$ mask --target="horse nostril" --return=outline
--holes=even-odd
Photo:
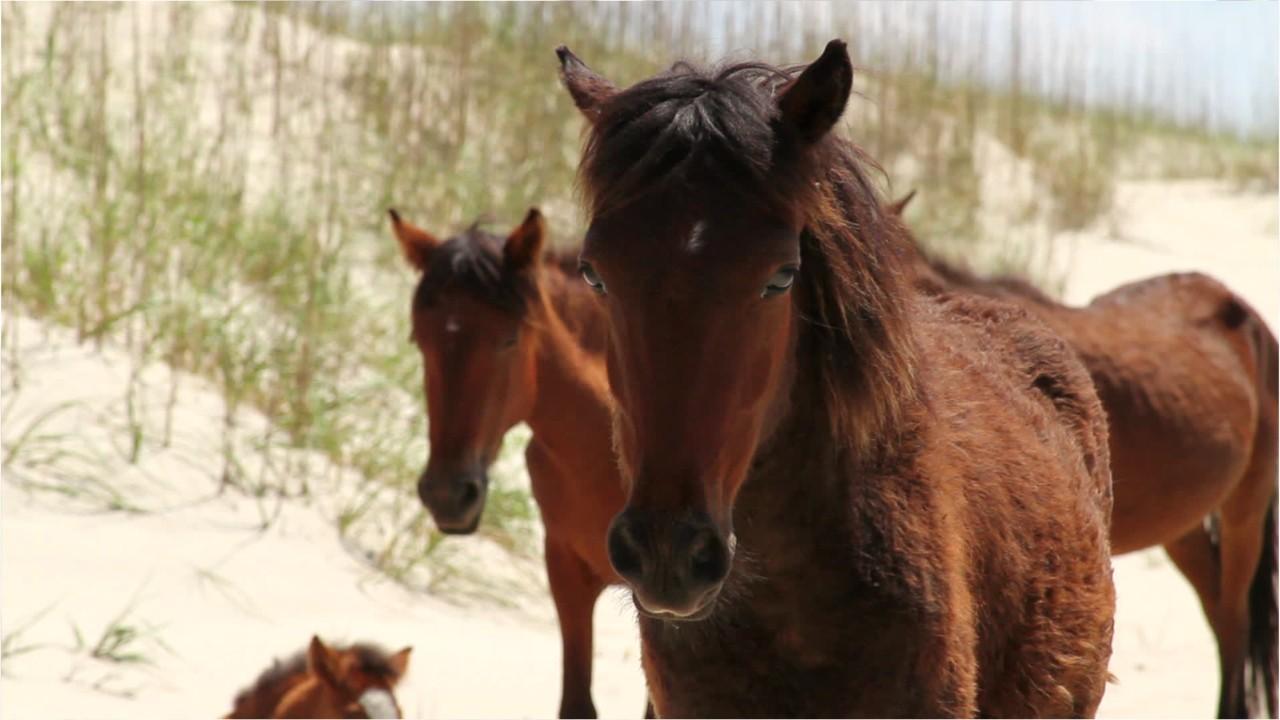
[[[608,552],[610,560],[616,572],[624,578],[636,579],[640,576],[643,568],[640,549],[631,529],[630,523],[626,521],[624,517],[620,516],[614,522],[608,534]]]
[[[698,584],[715,585],[724,580],[729,570],[729,553],[726,545],[713,530],[708,528],[700,531],[692,540],[689,547],[689,563],[690,579]]]
[[[471,508],[479,499],[480,492],[479,487],[479,483],[475,481],[469,481],[464,483],[459,493],[459,508]]]

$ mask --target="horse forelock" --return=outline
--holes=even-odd
[[[381,647],[370,643],[355,643],[347,650],[355,655],[359,669],[363,673],[389,681],[394,684],[400,677],[391,660],[392,656]]]
[[[530,299],[531,288],[527,274],[510,272],[504,265],[503,250],[505,238],[483,229],[478,220],[464,231],[448,239],[433,252],[430,263],[421,278],[414,295],[414,307],[431,305],[443,291],[453,288],[466,291],[482,302],[508,312],[522,315]],[[576,273],[577,264],[576,253],[552,251],[546,254],[546,266],[566,276]]]

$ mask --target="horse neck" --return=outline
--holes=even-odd
[[[842,471],[850,458],[837,449],[841,443],[832,429],[820,420],[825,410],[820,388],[803,376],[804,368],[797,368],[794,380],[783,391],[790,399],[785,413],[753,459],[752,468],[735,503],[735,526],[739,542],[756,553],[767,552],[779,547],[773,540],[777,533],[806,535],[822,533],[824,529],[810,522],[813,518],[833,518],[831,512],[807,513],[810,508],[840,507],[847,497],[846,473]],[[756,530],[771,537],[757,544],[751,534]],[[789,522],[790,518],[808,518],[802,522]]]
[[[310,676],[304,684],[300,684],[281,702],[290,702],[292,706],[290,714],[296,717],[305,715],[317,717],[337,712],[346,704],[341,694],[327,683],[315,676]]]
[[[593,336],[600,324],[581,314],[599,311],[592,302],[584,302],[581,293],[588,292],[585,288],[579,289],[558,270],[549,267],[545,272],[544,290],[531,309],[530,322],[538,331],[536,356],[537,392],[528,422],[535,436],[549,444],[566,443],[570,445],[584,442],[593,433],[610,431],[610,398],[599,339]]]
[[[751,471],[735,505],[735,525],[739,530],[739,546],[797,568],[812,566],[812,556],[796,552],[795,548],[831,548],[833,537],[854,537],[850,525],[880,522],[874,516],[875,490],[866,491],[865,480],[882,474],[915,452],[914,433],[926,403],[919,375],[914,369],[880,381],[884,386],[865,388],[864,392],[898,392],[892,413],[865,412],[867,426],[875,429],[870,443],[850,438],[848,418],[865,415],[858,405],[869,406],[867,398],[834,390],[821,374],[822,360],[802,335],[811,327],[806,323],[801,328],[781,396],[787,399],[773,431],[756,452]],[[913,354],[918,344],[914,323],[909,320],[917,309],[911,305],[919,300],[904,283],[904,318],[895,348]]]

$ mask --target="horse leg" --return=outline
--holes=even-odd
[[[1192,586],[1198,597],[1206,618],[1212,626],[1218,602],[1219,580],[1218,552],[1206,528],[1201,525],[1191,530],[1182,536],[1164,545],[1165,552]]]
[[[1164,545],[1165,552],[1194,589],[1214,635],[1220,658],[1221,684],[1218,710],[1220,718],[1228,716],[1231,712],[1224,710],[1228,703],[1227,667],[1232,657],[1232,640],[1222,634],[1231,629],[1219,622],[1219,602],[1220,582],[1219,547],[1215,545],[1207,529],[1200,525],[1173,541]]]
[[[606,584],[596,577],[578,555],[562,543],[548,537],[545,543],[545,557],[550,588],[556,608],[562,637],[562,693],[559,714],[560,718],[593,718],[597,717],[590,690],[592,672],[593,612],[598,597]]]
[[[1221,676],[1222,683],[1218,711],[1219,717],[1248,717],[1248,712],[1244,678],[1250,627],[1249,591],[1262,554],[1262,537],[1267,505],[1248,507],[1241,503],[1231,513],[1224,504],[1219,548],[1221,572],[1219,587],[1219,599],[1213,619],[1214,629],[1219,641]]]
[[[647,720],[652,720],[657,717],[651,698],[650,698],[646,692],[646,704],[643,717]]]

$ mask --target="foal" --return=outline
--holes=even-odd
[[[1277,618],[1277,383],[1277,341],[1262,318],[1244,301],[1216,280],[1197,273],[1167,275],[1130,283],[1098,297],[1082,309],[1061,305],[1018,278],[980,278],[964,269],[920,255],[918,286],[937,294],[958,288],[1018,303],[1059,333],[1079,354],[1092,377],[1109,419],[1114,495],[1111,544],[1114,555],[1161,544],[1195,590],[1218,642],[1221,674],[1219,717],[1276,716]],[[1215,541],[1203,524],[1207,515],[1219,518],[1219,534]],[[910,195],[889,207],[899,216]]]
[[[576,277],[576,259],[543,256],[544,223],[536,209],[505,240],[474,227],[443,242],[391,212],[392,228],[408,261],[421,275],[412,306],[413,339],[422,354],[431,454],[417,490],[442,532],[467,533],[476,529],[484,504],[488,469],[506,432],[517,423],[527,421],[533,434],[525,454],[533,492],[545,526],[545,562],[562,634],[562,717],[596,717],[590,692],[594,606],[603,588],[618,581],[604,549],[609,521],[623,505],[623,491],[610,444],[610,399],[603,367],[604,317],[598,303]]]
[[[616,404],[615,436],[629,498],[608,533],[610,558],[636,599],[650,696],[661,716],[1076,716],[1094,713],[1105,683],[1114,605],[1107,537],[1111,505],[1105,420],[1087,373],[1064,344],[1020,309],[980,297],[933,300],[911,289],[903,239],[886,220],[860,151],[831,134],[851,90],[852,68],[843,42],[835,41],[802,74],[751,63],[707,73],[685,65],[621,91],[560,48],[564,82],[591,125],[580,173],[592,220],[582,253],[582,275],[609,311],[607,369]]]
[[[237,695],[229,718],[401,718],[401,712],[392,691],[406,672],[411,648],[405,648],[391,656],[372,644],[356,644],[346,648],[329,646],[314,636],[306,652],[300,651],[285,661],[277,661],[260,675],[254,684]]]

